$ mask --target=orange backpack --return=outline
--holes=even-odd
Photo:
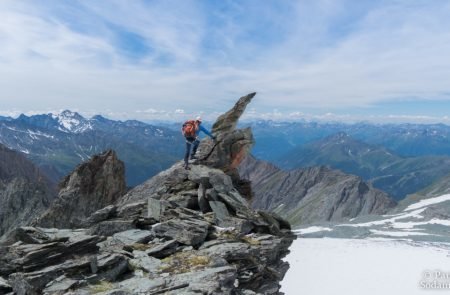
[[[198,127],[195,121],[193,120],[188,120],[183,124],[182,129],[183,135],[186,137],[196,137],[196,132]]]

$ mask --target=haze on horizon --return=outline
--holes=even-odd
[[[449,124],[450,91],[448,81],[450,74],[450,18],[450,1],[403,0],[269,1],[246,0],[242,1],[174,1],[59,1],[5,0],[0,2],[0,115],[36,114],[70,109],[86,116],[101,114],[114,119],[168,120],[200,114],[210,118],[228,108],[237,97],[253,91],[259,92],[247,116],[254,118],[285,120],[308,119],[349,121],[368,120],[378,122],[440,122]]]

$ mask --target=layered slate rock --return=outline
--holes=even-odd
[[[219,135],[217,146],[222,145],[222,150],[213,153],[225,153],[226,160],[198,162],[193,165],[191,170],[185,170],[182,161],[132,190],[114,204],[110,204],[92,213],[83,223],[83,229],[49,229],[30,227],[18,229],[7,247],[0,247],[0,275],[16,294],[173,294],[279,294],[280,282],[288,268],[288,263],[282,260],[294,238],[288,223],[275,214],[252,210],[236,184],[239,180],[232,171],[236,157],[226,153],[236,141],[242,152],[246,151],[251,141],[230,140],[228,147],[221,139],[234,138],[236,122],[243,110],[241,100],[235,108],[238,115],[229,114],[230,128],[217,131]],[[51,257],[44,265],[42,257]]]
[[[118,159],[114,151],[110,150],[99,155],[95,155],[87,162],[80,165],[70,174],[64,178],[60,185],[60,191],[57,199],[45,213],[36,220],[33,224],[45,227],[70,228],[74,228],[78,227],[94,212],[115,202],[126,193],[125,170],[123,162]]]

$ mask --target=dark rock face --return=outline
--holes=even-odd
[[[125,178],[124,175],[125,171],[123,162],[117,159],[115,152],[110,150],[99,155],[94,156],[91,160],[78,166],[72,173],[64,178],[60,185],[60,190],[58,198],[45,213],[36,220],[33,224],[44,227],[71,228],[80,226],[86,218],[96,211],[113,203],[125,194],[126,190]]]
[[[243,178],[251,179],[255,196],[253,204],[254,208],[273,211],[288,219],[291,223],[297,225],[325,221],[337,221],[363,215],[374,214],[384,214],[397,204],[387,194],[374,188],[358,177],[324,167],[317,167],[294,170],[287,172],[279,169],[272,165],[249,156],[245,160],[240,167],[240,172]]]
[[[48,229],[29,227],[16,229],[8,246],[0,247],[0,278],[4,279],[6,288],[12,289],[17,294],[170,294],[279,294],[280,282],[288,268],[288,263],[280,260],[288,253],[288,249],[295,237],[290,230],[290,224],[275,214],[252,210],[236,185],[240,180],[235,173],[230,173],[239,153],[246,151],[251,141],[237,139],[235,124],[247,102],[242,98],[235,109],[237,113],[230,113],[222,126],[226,126],[216,133],[219,138],[209,157],[191,166],[191,170],[185,170],[181,162],[132,190],[119,200],[94,212],[82,222],[83,229]],[[231,154],[236,143],[237,154]]]
[[[0,237],[7,234],[19,226],[25,225],[38,216],[49,206],[51,201],[56,197],[56,191],[53,186],[47,178],[41,171],[22,155],[5,147],[0,144]]]

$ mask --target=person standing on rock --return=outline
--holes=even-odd
[[[186,140],[186,150],[184,159],[185,165],[185,169],[189,169],[189,159],[196,159],[195,155],[198,147],[200,143],[199,136],[200,131],[201,131],[210,137],[214,140],[217,138],[211,134],[206,128],[201,125],[202,121],[201,117],[198,117],[194,120],[189,120],[184,123],[182,127],[182,133]],[[191,151],[191,146],[192,148],[192,154]]]

